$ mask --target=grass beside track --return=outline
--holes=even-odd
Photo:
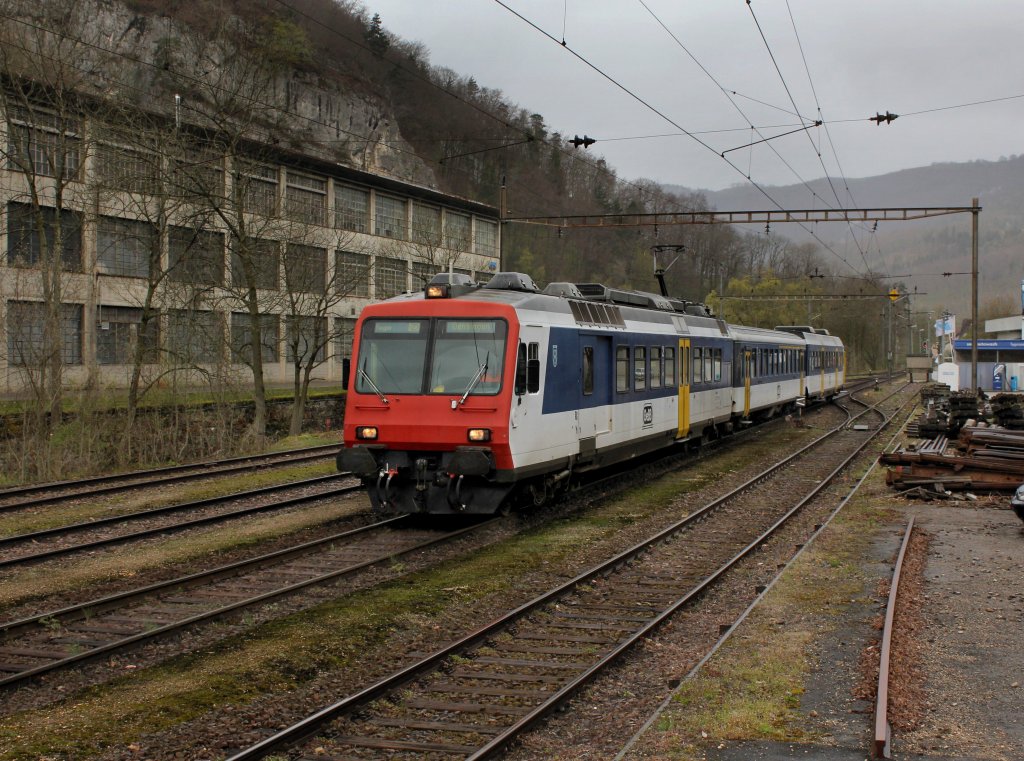
[[[0,536],[5,537],[192,501],[224,496],[243,491],[337,473],[333,459],[326,460],[224,476],[212,475],[206,479],[162,486],[156,489],[142,485],[136,493],[132,491],[99,496],[76,498],[36,509],[0,514]]]
[[[876,470],[855,497],[778,582],[737,632],[693,679],[683,684],[670,705],[645,736],[642,746],[663,761],[704,761],[708,749],[743,741],[765,740],[798,743],[819,739],[808,726],[800,705],[805,679],[810,674],[813,641],[837,626],[841,612],[853,602],[875,597],[874,581],[860,569],[879,525],[892,519],[891,496],[884,482],[884,470]]]
[[[315,507],[293,508],[281,514],[260,516],[227,526],[214,525],[196,529],[196,533],[157,540],[129,549],[118,547],[79,559],[73,558],[62,562],[59,573],[55,573],[52,564],[45,563],[5,573],[0,580],[0,609],[64,592],[96,587],[98,597],[103,594],[103,582],[133,577],[165,566],[201,560],[203,567],[212,567],[219,564],[215,556],[298,532],[304,529],[366,510],[366,500],[360,496],[326,500]]]
[[[780,426],[738,449],[695,461],[640,488],[573,516],[557,519],[465,556],[270,623],[196,653],[77,694],[56,705],[0,718],[0,761],[33,759],[47,755],[85,759],[111,746],[138,742],[146,734],[172,728],[226,706],[243,706],[268,693],[289,693],[318,675],[348,669],[357,675],[362,659],[378,663],[393,659],[421,632],[443,629],[456,633],[445,617],[479,623],[468,610],[507,605],[512,591],[538,588],[537,575],[574,567],[587,552],[611,543],[623,527],[658,514],[661,521],[681,517],[677,497],[711,485],[752,460],[765,457],[783,442],[802,441],[821,435],[819,431]]]

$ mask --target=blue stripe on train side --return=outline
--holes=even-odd
[[[620,331],[603,333],[575,328],[552,327],[550,331],[546,364],[544,396],[542,414],[548,414],[604,406],[608,404],[622,404],[677,395],[679,378],[678,338],[689,337],[693,347],[722,348],[723,363],[731,363],[733,342],[729,339],[659,333],[624,333]],[[644,369],[649,382],[650,376],[650,346],[673,349],[676,372],[675,385],[655,389],[633,390],[633,349],[638,346],[648,348]],[[606,354],[599,349],[595,352],[594,393],[585,395],[582,388],[582,347],[595,341],[608,342],[610,349]],[[629,366],[630,390],[623,392],[616,391],[616,353],[620,346],[630,347]],[[721,378],[718,382],[700,383],[690,388],[694,392],[731,387],[731,372],[725,372],[724,367]]]

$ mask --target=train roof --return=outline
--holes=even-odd
[[[426,291],[433,285],[442,286],[447,298],[505,304],[519,310],[566,315],[577,324],[593,327],[626,328],[626,320],[636,323],[671,326],[677,331],[755,339],[783,343],[796,337],[812,340],[828,332],[808,326],[779,326],[774,329],[729,325],[713,315],[705,305],[648,292],[614,288],[597,283],[554,282],[541,290],[527,274],[512,272],[495,273],[488,283],[480,285],[464,274],[441,273],[433,278],[423,291],[396,296],[385,303],[421,300],[427,298]],[[823,343],[840,343],[837,337]]]

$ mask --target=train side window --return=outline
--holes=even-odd
[[[664,347],[664,361],[665,383],[666,387],[673,387],[676,385],[675,374],[675,347]]]
[[[713,381],[713,351],[710,347],[705,349],[703,363],[703,378],[704,382],[709,383]]]
[[[583,377],[583,395],[592,395],[594,391],[594,348],[586,345],[583,349],[582,365]]]
[[[619,392],[627,392],[629,389],[629,350],[627,346],[619,346],[616,350],[616,390]]]
[[[646,358],[646,347],[638,346],[634,348],[634,362],[633,366],[634,382],[634,390],[645,390],[647,381]]]
[[[698,385],[702,380],[702,349],[696,346],[693,350],[693,383]]]
[[[650,388],[660,388],[662,385],[663,372],[662,361],[662,347],[653,345],[650,349]]]
[[[539,342],[530,342],[528,346],[527,373],[527,391],[532,394],[540,392],[540,367],[539,346]]]
[[[524,343],[520,343],[518,347],[514,386],[514,394],[520,396],[526,393],[527,383],[527,348]]]
[[[722,349],[715,349],[713,358],[714,374],[714,380],[717,382],[721,380],[722,376]]]

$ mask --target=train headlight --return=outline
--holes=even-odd
[[[491,429],[483,428],[468,429],[468,440],[471,442],[487,442],[491,440]]]
[[[425,291],[425,298],[429,299],[438,298],[448,298],[448,284],[427,284]]]
[[[378,428],[375,426],[356,426],[355,433],[356,439],[361,440],[376,440],[378,437]]]

